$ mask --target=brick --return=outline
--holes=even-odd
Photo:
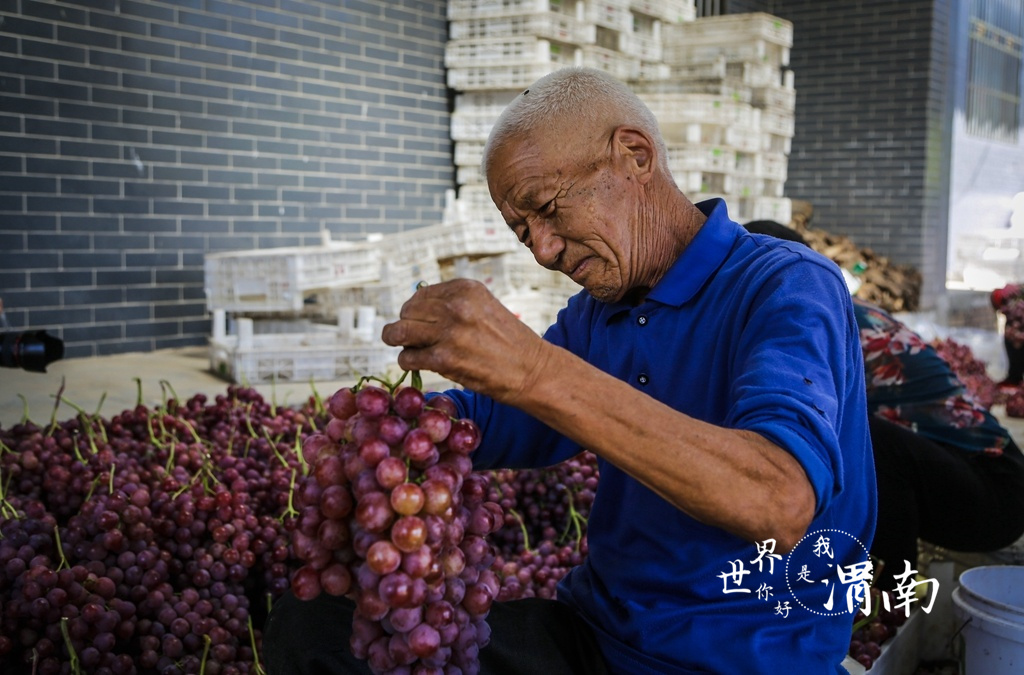
[[[97,140],[106,140],[119,141],[133,143],[148,143],[149,137],[149,132],[147,128],[135,128],[120,126],[111,126],[92,124],[92,137]]]
[[[174,9],[171,7],[165,7],[142,0],[121,0],[118,6],[121,13],[167,22],[172,22],[175,20]]]
[[[93,208],[96,213],[142,214],[151,212],[151,204],[148,200],[138,199],[106,199],[98,198],[93,200]]]
[[[86,50],[82,48],[33,40],[28,38],[21,38],[21,55],[50,60],[65,61],[72,63],[84,63],[86,59]],[[0,63],[4,63],[4,71],[44,77],[52,77],[54,63],[47,61],[37,61],[21,58],[21,65],[8,63],[6,58],[0,58]]]
[[[179,78],[201,79],[204,73],[203,67],[192,64],[179,61],[173,61],[157,59],[149,59],[151,73],[162,75],[167,75]]]
[[[54,28],[53,24],[43,21],[38,21],[10,15],[5,15],[2,29],[6,32],[20,36],[28,36],[49,39],[53,39],[54,35]]]
[[[227,65],[229,58],[228,54],[219,51],[195,47],[180,46],[178,49],[180,59],[188,61],[196,61],[216,65]]]
[[[253,40],[245,39],[212,33],[205,34],[205,44],[209,47],[214,47],[221,49],[239,51],[248,53],[253,51]]]
[[[132,73],[123,73],[121,78],[123,87],[130,89],[136,89],[155,92],[177,92],[177,82],[173,79],[143,75]]]
[[[117,108],[113,107],[74,103],[62,101],[59,104],[60,116],[72,118],[104,122],[117,122],[119,118],[119,112]]]
[[[204,108],[204,103],[202,100],[180,97],[182,96],[167,96],[155,94],[152,97],[152,107],[157,109],[168,110],[173,110],[181,112],[202,113]]]
[[[30,78],[25,78],[24,87],[26,95],[44,97],[54,99],[88,100],[89,96],[87,87],[74,84],[64,83],[51,80],[41,80]]]
[[[155,201],[153,209],[154,214],[163,215],[200,215],[204,213],[205,208],[203,202],[194,202],[174,201],[170,202],[162,201]]]
[[[150,27],[150,36],[181,43],[202,44],[202,32],[195,30],[182,28],[175,26],[153,23]]]
[[[80,138],[87,138],[89,134],[89,126],[84,123],[69,122],[46,118],[30,118],[25,119],[25,134],[48,136],[64,136]]]
[[[233,34],[244,35],[264,40],[276,40],[276,27],[263,26],[255,23],[233,20],[230,23],[230,32]]]
[[[93,86],[92,95],[93,102],[100,103],[109,104],[122,107],[132,107],[141,108],[148,107],[150,98],[148,94],[136,92],[130,92],[120,89],[107,89]]]

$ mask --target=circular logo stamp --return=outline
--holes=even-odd
[[[867,548],[855,537],[844,531],[836,529],[821,529],[807,533],[786,557],[785,572],[787,587],[796,603],[811,612],[824,616],[851,614],[859,609],[865,596],[869,591],[872,578],[872,568]]]

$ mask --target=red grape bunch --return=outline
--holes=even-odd
[[[356,604],[350,646],[355,657],[365,659],[374,673],[479,673],[478,652],[490,639],[486,617],[501,588],[497,574],[491,569],[496,557],[487,537],[501,527],[504,517],[501,507],[488,499],[488,477],[473,472],[470,455],[480,444],[480,431],[470,419],[458,419],[454,402],[442,393],[426,399],[416,382],[413,387],[366,385],[338,390],[327,402],[330,419],[322,431],[306,437],[301,450],[310,472],[295,488],[300,512],[291,538],[295,555],[305,563],[292,576],[291,587],[298,599],[313,599],[322,592],[353,597]]]

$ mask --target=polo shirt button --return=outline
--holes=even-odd
[[[638,376],[637,380],[639,384],[643,385],[647,385],[649,381],[649,378],[647,374],[643,373],[642,373]]]
[[[637,319],[637,321],[638,325],[643,326],[647,325],[648,319],[646,315],[640,315]]]

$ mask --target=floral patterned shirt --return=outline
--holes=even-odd
[[[869,412],[882,418],[910,428],[921,435],[942,444],[989,455],[1000,455],[1009,442],[1009,434],[989,411],[974,401],[948,363],[920,336],[880,308],[854,298],[854,308],[863,350]]]

